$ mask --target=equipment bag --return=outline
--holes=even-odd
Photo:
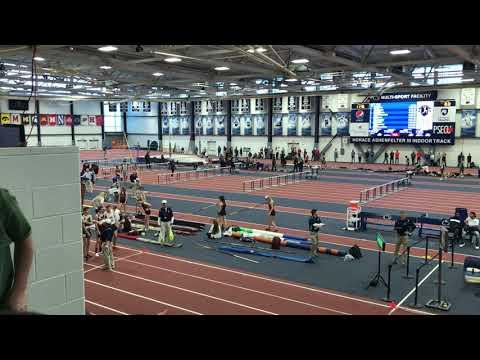
[[[360,259],[362,256],[362,254],[360,248],[359,249],[358,245],[355,245],[349,249],[348,253],[356,259]]]
[[[171,228],[170,228],[167,238],[169,242],[173,242],[175,239],[174,233],[173,232]]]

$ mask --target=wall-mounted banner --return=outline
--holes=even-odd
[[[46,126],[48,123],[48,116],[44,114],[40,115],[40,125],[42,126]]]
[[[253,130],[252,119],[250,115],[245,115],[247,116],[241,116],[241,122],[243,129],[243,133],[245,136],[249,136],[253,135]]]
[[[203,133],[202,128],[203,130],[203,117],[201,116],[195,116],[195,134],[198,135],[202,135]]]
[[[33,114],[31,117],[31,120],[32,126],[36,126],[38,123],[39,119],[37,114]]]
[[[4,125],[10,124],[10,114],[8,113],[2,113],[1,116],[1,124]]]
[[[31,119],[30,115],[26,114],[22,115],[22,124],[26,125],[30,125]]]
[[[94,126],[96,126],[96,120],[95,115],[89,115],[88,118],[89,125]]]
[[[462,110],[461,115],[461,137],[475,137],[477,120],[477,110]]]
[[[329,112],[323,112],[325,113],[320,113],[320,129],[321,127],[320,135],[323,136],[331,136],[332,134],[332,114]]]
[[[170,133],[170,127],[169,120],[168,116],[162,116],[162,134],[165,135],[169,135]]]
[[[221,136],[225,135],[225,116],[221,115],[223,116],[216,116],[215,119],[215,123],[216,135],[221,135]]]
[[[207,116],[206,119],[206,135],[208,135],[210,136],[214,134],[214,117],[212,116]]]
[[[433,117],[433,122],[455,122],[456,109],[456,105],[455,100],[443,100],[434,102]]]
[[[202,116],[202,134],[205,135],[207,134],[207,128],[206,130],[207,124],[207,116]]]
[[[232,115],[231,122],[232,120],[231,129],[232,135],[240,135],[240,117],[237,115]]]
[[[312,120],[313,114],[309,113],[304,113],[301,120],[301,136],[311,136],[312,134]]]
[[[81,115],[81,125],[84,126],[88,126],[88,115]]]
[[[405,145],[414,144],[421,144],[450,145],[454,145],[455,141],[455,137],[441,138],[436,138],[432,137],[428,138],[418,138],[396,137],[356,137],[350,136],[350,143],[375,144],[389,143],[396,144],[407,144]],[[442,126],[444,125],[442,122]]]
[[[295,113],[290,113],[288,119],[287,136],[297,136],[297,114]]]
[[[96,126],[103,126],[104,120],[102,115],[97,115],[95,116]]]
[[[171,116],[173,117],[170,117],[171,131],[171,135],[178,135],[180,134],[180,130],[179,126],[180,126],[179,122],[179,118],[175,116]]]
[[[182,135],[189,135],[189,120],[190,120],[188,116],[184,116],[180,118],[180,130]]]
[[[21,125],[21,115],[19,114],[11,114],[10,117],[10,123],[13,125]]]
[[[257,115],[255,118],[255,135],[260,136],[264,136],[265,134],[265,126],[266,116],[262,115]]]
[[[65,115],[59,115],[61,114],[57,115],[57,125],[60,126],[64,126],[65,124]]]
[[[73,122],[73,120],[72,115],[65,115],[64,122],[65,120],[65,125],[68,126],[72,126]]]
[[[273,114],[272,124],[273,126],[273,136],[282,136],[283,127],[282,126],[282,114]]]
[[[48,117],[48,125],[51,126],[56,126],[57,124],[57,118],[56,114],[49,114]]]
[[[412,93],[414,92],[402,93],[394,93],[379,95],[369,96],[365,102],[397,102],[420,101],[433,101],[437,99],[438,92],[435,89],[434,91],[422,92],[418,92]]]
[[[370,115],[369,103],[354,103],[352,105],[351,118],[351,122],[354,123],[369,123]]]
[[[76,127],[77,126],[81,124],[81,116],[79,115],[73,115],[73,123]]]
[[[350,113],[343,112],[339,112],[335,114],[335,115],[337,127],[337,135],[342,136],[348,136],[349,132],[349,119]]]

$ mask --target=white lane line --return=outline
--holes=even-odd
[[[197,315],[202,315],[204,314],[188,309],[184,308],[168,303],[164,302],[151,298],[138,294],[134,293],[121,289],[107,285],[94,281],[87,279],[85,279],[85,281],[90,283],[110,289],[116,291],[140,298],[160,304],[178,309],[187,312]]]
[[[400,307],[414,292],[415,291],[415,287],[397,304],[398,305],[387,314],[390,315]],[[439,265],[438,264],[418,283],[418,287],[420,287],[431,275],[434,272],[438,269]],[[407,310],[408,309],[402,308],[403,309]]]
[[[105,266],[104,264],[98,265],[97,266],[89,264],[85,262],[84,261],[84,265],[92,266],[94,267],[85,271],[84,272],[85,275],[86,273],[103,267],[104,266]],[[135,251],[138,253],[128,255],[128,256],[123,257],[119,258],[115,258],[115,261],[120,261],[136,255],[142,254],[142,252],[141,251],[133,250],[131,251]]]
[[[200,276],[185,273],[169,269],[140,262],[131,260],[126,260],[124,261],[157,269],[198,279],[235,288],[268,296],[288,301],[329,311],[338,313],[344,315],[352,315],[348,313],[332,309],[301,301],[269,293],[240,286]]]
[[[85,302],[93,305],[96,306],[112,311],[116,313],[118,313],[124,315],[129,315],[129,314],[115,309],[113,308],[108,307],[95,302],[89,300],[85,300]],[[91,312],[90,313],[90,314],[95,315],[97,315]]]
[[[168,284],[153,280],[138,276],[137,276],[115,270],[112,272],[145,281],[159,285],[169,287],[175,289],[193,294],[198,295],[219,301],[246,308],[260,312],[271,315],[279,315],[279,314],[268,311],[229,300],[222,298],[217,297],[203,293]]]

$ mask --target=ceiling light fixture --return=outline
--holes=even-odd
[[[230,68],[225,66],[222,66],[218,67],[213,68],[217,71],[225,71],[230,70]]]
[[[109,52],[118,50],[118,48],[114,46],[110,45],[106,45],[108,46],[104,46],[97,49],[100,51],[105,52]]]
[[[229,83],[230,86],[236,86],[239,84],[235,83],[231,82],[233,83]]]
[[[295,78],[288,78],[290,79],[286,79],[285,81],[290,82],[296,82],[299,80]]]
[[[151,75],[159,77],[164,75],[165,74],[158,72],[156,72]]]
[[[37,56],[33,58],[35,61],[44,61],[46,60],[42,57]]]
[[[407,49],[402,49],[400,50],[394,50],[390,51],[390,54],[393,55],[403,55],[411,53],[411,51]]]
[[[462,79],[462,82],[472,82],[476,80],[473,78],[468,78],[466,79]]]
[[[101,69],[107,70],[113,68],[110,66],[100,66],[100,70]]]
[[[256,48],[255,51],[259,53],[262,53],[267,51],[268,50],[262,47],[258,47],[260,48]]]
[[[183,60],[177,57],[170,57],[163,60],[166,62],[171,63],[181,62]]]
[[[308,61],[310,60],[306,59],[302,58],[304,59],[296,59],[291,61],[292,63],[297,64],[304,64],[310,62]]]

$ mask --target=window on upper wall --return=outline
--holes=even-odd
[[[232,100],[231,105],[231,109],[232,113],[239,113],[240,111],[240,100]]]
[[[222,100],[218,100],[217,103],[217,113],[223,113],[224,111],[224,102]]]
[[[186,101],[182,101],[181,103],[180,101],[180,115],[188,115],[189,113],[189,109],[188,105],[189,105]]]
[[[151,112],[151,102],[149,101],[144,101],[143,104],[143,112]]]
[[[289,96],[288,99],[288,111],[297,111],[298,109],[298,97]]]
[[[255,110],[261,112],[265,111],[265,99],[255,99]]]
[[[132,112],[140,112],[140,102],[136,101],[133,101],[131,104]]]
[[[207,113],[216,113],[217,111],[217,101],[215,100],[207,100]]]
[[[274,112],[282,112],[282,103],[283,98],[281,97],[277,97],[272,99],[273,103],[272,107]]]
[[[120,104],[120,112],[128,112],[128,102],[123,102],[121,103]]]
[[[301,99],[301,110],[303,110],[307,111],[311,110],[311,97],[307,96],[302,96]]]
[[[241,99],[240,108],[240,112],[245,114],[246,113],[250,113],[250,99]]]
[[[168,104],[164,102],[162,102],[161,105],[161,115],[166,115],[164,116],[168,115]]]
[[[174,102],[170,102],[169,104],[170,108],[170,115],[177,115],[178,111],[178,103]]]
[[[109,103],[108,106],[109,112],[117,112],[117,103]]]
[[[200,101],[195,101],[194,104],[194,113],[196,114],[200,114],[201,112],[202,106],[202,102]]]

